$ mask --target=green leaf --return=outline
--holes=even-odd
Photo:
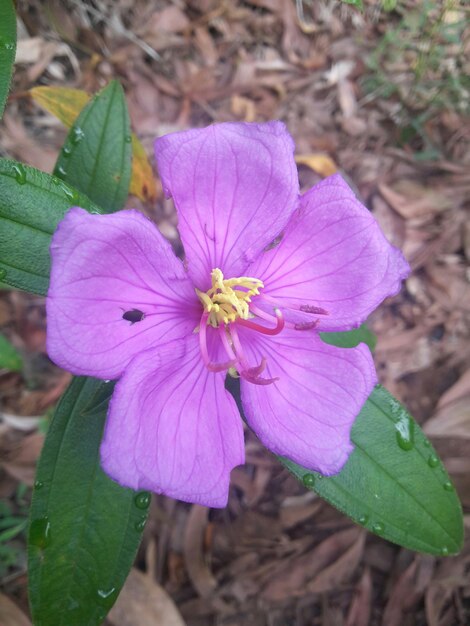
[[[355,6],[361,10],[363,10],[364,6],[363,5],[363,0],[342,0],[343,3]]]
[[[35,626],[93,626],[100,623],[116,599],[135,557],[147,515],[150,496],[147,492],[136,493],[113,482],[100,468],[99,447],[109,400],[114,384],[91,379],[75,378],[61,400],[48,432],[39,462],[32,500],[28,550],[30,603]]]
[[[334,477],[323,477],[317,473],[309,471],[284,458],[278,458],[307,487],[312,489],[335,507],[372,532],[390,541],[412,550],[441,556],[458,553],[463,543],[463,519],[459,499],[446,471],[431,445],[404,407],[383,388],[377,385],[354,424],[351,438],[356,447],[343,470]]]
[[[0,335],[0,369],[6,369],[10,371],[21,371],[23,364],[21,356],[15,347],[2,335]]]
[[[60,221],[71,206],[78,205],[87,210],[98,213],[103,212],[85,196],[69,185],[59,179],[17,162],[0,159],[0,281],[14,287],[45,296],[48,287],[50,267],[49,249],[51,237]]]
[[[131,174],[132,142],[128,112],[123,90],[119,83],[113,80],[85,106],[71,128],[56,164],[54,172],[57,176],[79,189],[108,212],[113,212],[122,208],[127,198]]]
[[[360,342],[364,343],[369,347],[372,352],[375,349],[377,338],[364,323],[358,328],[350,331],[340,332],[333,332],[327,333],[323,332],[319,333],[322,340],[326,343],[337,347],[350,348],[356,347]]]
[[[10,85],[16,51],[16,16],[12,0],[2,0],[0,3],[0,118],[2,117],[6,102]]]

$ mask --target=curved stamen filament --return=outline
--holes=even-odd
[[[245,327],[267,335],[276,335],[280,333],[283,329],[285,325],[284,318],[280,309],[275,309],[276,321],[276,327],[272,328],[268,328],[264,326],[258,324],[250,320],[245,320],[241,319],[237,321],[239,324]],[[255,307],[251,307],[252,312],[256,312]],[[263,316],[260,315],[258,316],[266,319],[265,313]],[[270,320],[274,319],[273,316],[269,316]]]

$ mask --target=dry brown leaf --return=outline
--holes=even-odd
[[[10,598],[2,593],[0,593],[0,622],[1,626],[31,626],[31,622]]]
[[[372,606],[372,579],[369,567],[366,567],[359,583],[356,589],[356,593],[351,603],[346,621],[345,626],[369,626]]]
[[[434,568],[435,559],[432,557],[417,555],[409,566],[401,575],[396,582],[392,590],[384,612],[382,626],[401,626],[405,617],[406,612],[412,610],[421,599],[427,586],[431,580]]]
[[[19,117],[8,114],[3,117],[5,127],[2,134],[2,147],[7,150],[11,156],[32,166],[47,172],[51,172],[58,156],[58,151],[51,149],[35,140],[27,131],[22,121]]]
[[[407,219],[419,218],[442,212],[452,207],[452,200],[436,190],[424,187],[410,181],[402,181],[402,184],[397,184],[392,188],[384,184],[379,184],[378,188],[383,197],[398,214]]]
[[[366,532],[361,531],[353,544],[330,565],[326,567],[310,582],[306,585],[306,591],[314,593],[324,593],[330,591],[339,587],[350,580],[356,571],[362,556],[365,542]]]
[[[5,452],[1,465],[8,473],[19,481],[31,486],[33,485],[34,481],[37,460],[41,452],[45,436],[39,433],[35,433],[21,439],[19,443],[13,446],[9,451]]]
[[[197,505],[193,505],[189,514],[185,530],[184,543],[184,557],[188,574],[193,585],[201,597],[209,597],[217,586],[217,583],[206,563],[203,551],[203,544],[205,532],[207,526],[209,509],[205,507]]]
[[[470,392],[467,395],[453,402],[446,405],[435,413],[433,417],[426,422],[424,428],[426,435],[433,437],[462,437],[468,439],[470,438]]]
[[[337,172],[338,168],[332,159],[327,154],[313,153],[312,154],[300,155],[295,156],[295,160],[298,165],[305,165],[322,176],[325,177],[329,176]]]
[[[185,623],[172,600],[165,590],[148,576],[133,567],[115,604],[108,615],[107,620],[114,626],[185,626]]]
[[[233,95],[231,101],[231,110],[234,116],[246,122],[251,122],[255,121],[256,117],[256,107],[254,101],[244,97],[237,95]]]
[[[160,11],[155,11],[147,21],[143,31],[142,32],[142,36],[159,36],[162,32],[171,33],[179,33],[183,31],[189,26],[190,22],[184,13],[179,7],[172,5]]]
[[[470,394],[470,369],[469,369],[463,373],[463,374],[452,387],[449,388],[440,398],[437,407],[439,410],[450,404]]]
[[[312,550],[295,558],[288,558],[278,566],[276,572],[269,577],[269,581],[260,595],[268,601],[283,601],[290,597],[306,594],[308,581],[319,581],[314,584],[320,588],[328,585],[337,573],[333,572],[332,578],[328,578],[329,573],[323,578],[322,570],[326,571],[351,549],[355,552],[358,546],[358,536],[362,531],[357,528],[352,528],[335,533]],[[359,539],[361,553],[364,539]]]
[[[355,92],[353,84],[350,80],[343,79],[338,82],[338,99],[339,103],[342,113],[345,118],[349,118],[353,116],[357,109],[357,101],[355,96]]]

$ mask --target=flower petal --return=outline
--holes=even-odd
[[[292,218],[280,243],[277,247],[268,251],[247,271],[264,281],[265,287],[262,294],[277,301],[279,305],[299,310],[313,308],[325,309],[329,315],[318,315],[319,323],[318,329],[322,331],[347,330],[357,326],[387,297],[394,295],[399,291],[402,281],[409,273],[409,267],[400,251],[389,244],[372,215],[356,198],[351,189],[339,175],[333,175],[314,187],[301,198],[301,207]],[[306,321],[310,318],[308,313],[304,316]]]
[[[164,341],[190,334],[199,322],[200,310],[195,292],[180,261],[175,257],[169,244],[150,221],[137,211],[123,211],[109,215],[92,215],[80,208],[74,208],[69,211],[53,236],[51,247],[52,265],[50,286],[47,299],[47,347],[50,358],[60,366],[76,374],[108,379],[117,378],[132,358],[139,352]]]
[[[244,332],[241,341],[251,363],[259,363],[264,356],[266,360],[266,371],[262,373],[264,378],[279,378],[270,385],[260,386],[241,380],[242,403],[248,423],[265,446],[277,454],[283,455],[309,469],[315,470],[325,475],[334,474],[341,470],[353,448],[350,439],[350,431],[353,423],[376,383],[376,373],[370,352],[364,344],[352,349],[341,349],[323,343],[315,332],[286,329],[279,335],[269,339]]]
[[[281,232],[298,203],[298,177],[293,155],[294,145],[291,137],[282,122],[270,122],[265,124],[227,123],[167,135],[156,140],[155,148],[159,171],[166,194],[173,197],[179,218],[179,228],[188,262],[188,270],[198,288],[204,290],[210,287],[210,271],[218,266],[227,278],[241,276],[249,263]]]
[[[242,423],[234,400],[224,388],[224,374],[215,374],[208,371],[201,362],[197,337],[193,335],[186,340],[174,341],[159,349],[152,349],[137,356],[131,363],[116,387],[111,403],[101,447],[101,459],[104,470],[121,485],[137,489],[144,489],[182,500],[213,507],[223,507],[227,502],[230,472],[233,467],[244,462],[244,444]]]

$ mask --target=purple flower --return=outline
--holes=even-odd
[[[386,297],[397,293],[410,269],[400,253],[387,242],[374,219],[339,175],[331,176],[299,198],[298,176],[293,156],[293,141],[281,122],[261,124],[228,123],[169,135],[156,140],[156,156],[165,192],[173,198],[178,213],[179,229],[185,252],[184,265],[154,225],[139,212],[128,210],[109,215],[92,215],[80,208],[71,208],[53,236],[51,282],[47,300],[49,355],[58,365],[76,374],[119,380],[110,405],[101,451],[102,468],[120,484],[214,507],[226,505],[231,468],[244,462],[243,426],[235,402],[223,386],[226,374],[240,377],[242,403],[248,423],[268,449],[327,476],[339,472],[351,453],[350,427],[376,382],[375,367],[366,345],[343,350],[323,343],[317,331],[344,331],[358,326]]]

